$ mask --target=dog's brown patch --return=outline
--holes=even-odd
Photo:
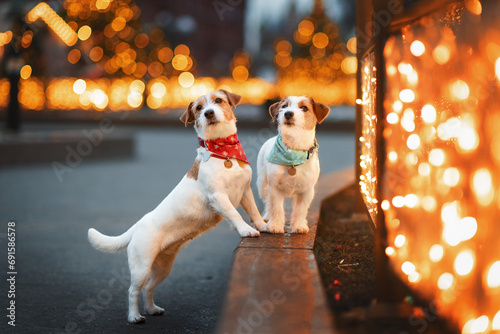
[[[246,162],[239,160],[237,160],[238,163],[241,168],[245,168],[248,164]]]
[[[274,122],[275,121],[276,121],[277,116],[281,108],[289,103],[288,98],[289,97],[286,97],[282,99],[282,100],[271,105],[269,109],[269,112]]]
[[[229,104],[234,107],[239,104],[240,100],[241,100],[241,96],[237,94],[236,94],[222,89],[218,91],[224,93],[227,97]]]
[[[211,93],[207,95],[202,96],[196,100],[190,103],[190,104],[180,119],[187,126],[188,123],[195,121],[195,125],[198,126],[197,122],[201,114],[201,112],[209,102],[219,105],[223,112],[225,119],[229,121],[236,119],[232,109],[234,107],[240,102],[241,96],[224,90],[220,90],[217,92]],[[218,99],[222,100],[218,104],[217,99]],[[196,109],[201,106],[200,110]]]
[[[192,109],[195,122],[195,126],[198,127],[198,122],[202,109],[203,111],[203,106],[207,103],[207,98],[206,96],[202,96],[195,101],[193,103]],[[197,108],[200,104],[202,107],[200,110],[197,110]]]
[[[300,107],[304,114],[304,128],[308,130],[313,130],[316,126],[317,122],[317,118],[315,113],[314,112],[314,107],[312,103],[309,99],[304,98],[298,103],[299,109]],[[307,110],[302,110],[303,107],[307,108]]]
[[[319,123],[320,123],[326,118],[329,113],[330,109],[329,107],[321,103],[316,102],[312,99],[314,98],[309,98],[310,101],[313,106],[314,110],[313,110],[316,116],[318,124]]]
[[[181,115],[180,119],[187,127],[187,125],[195,120],[195,117],[193,111],[194,102],[191,102],[184,113]]]
[[[198,178],[199,168],[200,164],[200,160],[198,159],[196,159],[191,169],[188,171],[187,176],[189,178],[193,178],[191,179],[197,180]]]
[[[220,105],[223,112],[224,116],[227,121],[235,120],[236,118],[235,116],[230,102],[225,100],[226,99],[222,97],[218,97],[221,98],[223,102]]]
[[[214,104],[218,98],[222,100],[222,102],[218,103],[223,112],[224,116],[227,121],[235,120],[236,119],[231,106],[235,106],[238,102],[242,98],[238,95],[227,92],[223,90],[219,90],[221,91],[211,94],[210,98]],[[232,94],[230,99],[228,94]],[[237,98],[235,97],[239,97],[239,99]]]

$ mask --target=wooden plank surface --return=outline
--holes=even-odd
[[[310,231],[306,236],[286,233],[275,235],[263,233],[260,238],[244,238],[235,251],[232,271],[224,308],[221,315],[216,333],[223,334],[243,333],[247,334],[254,333],[264,334],[279,333],[295,334],[302,333],[315,333],[322,334],[335,333],[332,315],[327,302],[313,251],[314,243],[322,200],[348,186],[354,182],[354,167],[320,177],[316,187],[316,194],[308,215]]]

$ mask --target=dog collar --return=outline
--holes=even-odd
[[[273,147],[266,159],[270,162],[275,164],[282,165],[295,166],[300,165],[305,163],[310,157],[319,147],[316,139],[314,139],[314,145],[308,150],[294,150],[286,147],[283,141],[281,134],[278,134]]]
[[[242,161],[246,163],[250,164],[246,156],[239,140],[236,133],[232,135],[225,138],[223,138],[204,140],[198,137],[199,142],[200,146],[205,148],[212,154],[210,155],[220,159],[226,159],[234,158]]]

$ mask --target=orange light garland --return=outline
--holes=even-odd
[[[56,34],[66,45],[71,46],[75,44],[78,39],[78,35],[46,2],[42,2],[37,5],[26,15],[26,19],[28,23],[33,23],[39,18],[43,20]]]
[[[500,234],[500,226],[496,220],[500,215],[500,177],[497,172],[500,168],[500,52],[500,26],[497,22],[477,23],[481,8],[479,1],[475,1],[468,13],[459,7],[453,7],[446,14],[426,17],[420,22],[404,27],[399,34],[392,35],[386,43],[384,52],[387,80],[385,102],[384,136],[386,151],[384,180],[379,180],[383,187],[381,207],[384,211],[388,235],[388,255],[396,272],[426,299],[433,300],[438,312],[453,320],[461,329],[463,334],[500,332],[500,244],[497,239]],[[471,30],[479,34],[471,39]],[[497,13],[500,8],[493,6]]]
[[[255,78],[251,78],[243,82],[238,82],[231,78],[223,78],[219,80],[208,77],[196,78],[190,86],[184,87],[180,84],[177,77],[167,78],[162,76],[151,80],[146,84],[143,80],[130,78],[103,79],[95,80],[72,78],[56,78],[50,79],[45,86],[41,80],[31,77],[26,80],[21,80],[19,98],[22,107],[29,110],[41,110],[45,108],[55,110],[69,110],[78,109],[103,111],[138,110],[146,104],[150,108],[162,113],[174,108],[184,108],[199,96],[218,89],[224,89],[242,95],[242,103],[261,104],[276,97],[274,84]],[[7,105],[10,86],[6,79],[1,79],[0,84],[0,108]]]
[[[295,45],[284,39],[279,39],[273,44],[276,51],[274,62],[278,68],[276,89],[280,97],[291,95],[305,95],[313,97],[318,101],[332,106],[345,105],[354,105],[356,98],[356,79],[354,75],[357,70],[357,60],[354,55],[356,51],[356,38],[351,38],[346,46],[340,37],[338,27],[327,17],[321,1],[316,1],[310,16],[300,21],[293,36]]]
[[[361,78],[362,99],[355,101],[362,106],[361,135],[358,139],[361,144],[361,149],[360,162],[361,172],[359,178],[359,184],[362,195],[368,210],[374,222],[376,221],[376,215],[378,211],[378,201],[376,197],[377,178],[376,177],[376,135],[375,131],[377,119],[375,107],[376,83],[376,68],[374,64],[374,55],[372,51],[363,60],[361,64]]]

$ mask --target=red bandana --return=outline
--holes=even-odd
[[[199,142],[200,146],[207,148],[212,154],[212,156],[221,159],[234,158],[250,164],[246,156],[239,140],[236,133],[228,137],[216,139],[204,140],[198,137]]]

